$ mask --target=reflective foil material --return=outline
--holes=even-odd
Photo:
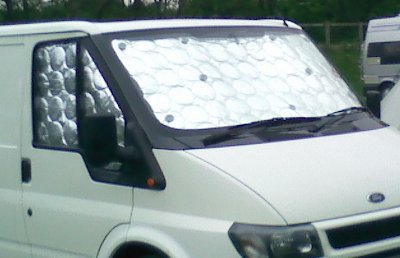
[[[38,145],[39,144],[56,147],[78,147],[78,138],[76,108],[76,44],[71,43],[69,44],[56,44],[43,46],[36,49],[34,56],[35,71],[34,74],[34,94],[35,132]],[[97,67],[90,56],[87,51],[84,51],[84,71],[83,76],[84,92],[82,98],[85,115],[98,114],[112,114],[116,117],[118,138],[119,145],[123,145],[124,137],[124,130],[125,122],[122,113]]]
[[[78,143],[77,140],[77,134],[75,100],[75,68],[76,56],[70,58],[67,64],[67,56],[66,52],[70,52],[73,48],[76,53],[76,44],[70,44],[61,44],[44,46],[36,49],[34,56],[34,66],[35,70],[34,79],[34,97],[35,127],[36,138],[39,144],[43,144],[49,146],[65,146],[76,147]]]
[[[235,125],[277,117],[287,117],[302,116],[306,117],[323,116],[329,113],[352,106],[361,105],[345,83],[328,63],[306,36],[299,34],[267,33],[263,36],[237,37],[233,35],[227,38],[199,37],[180,35],[169,38],[132,40],[128,39],[115,39],[112,43],[115,51],[133,79],[137,82],[146,100],[160,123],[170,127],[181,129],[197,129]]]
[[[85,115],[101,114],[105,115],[109,114],[113,115],[116,119],[117,130],[117,134],[118,142],[121,146],[124,145],[124,135],[125,121],[121,111],[108,86],[100,72],[88,52],[84,49],[83,56],[83,62],[84,66],[83,75],[83,87],[84,91],[83,98],[83,104],[85,112]]]

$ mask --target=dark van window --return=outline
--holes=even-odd
[[[384,65],[395,64],[400,64],[400,41],[396,41],[394,42],[388,42],[370,43],[368,47],[368,50],[367,57],[379,57],[380,59],[380,64]]]

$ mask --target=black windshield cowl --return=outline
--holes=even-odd
[[[265,141],[273,141],[284,138],[291,139],[311,137],[315,137],[327,134],[328,135],[335,131],[335,127],[343,127],[343,124],[350,124],[356,120],[367,118],[358,116],[356,115],[365,113],[369,117],[370,115],[367,108],[363,107],[351,107],[330,113],[328,115],[320,117],[281,117],[244,124],[228,127],[225,131],[205,137],[202,141],[205,147],[241,138],[245,138],[251,135],[256,135],[260,138],[264,138]],[[352,125],[348,125],[345,129],[341,128],[337,129],[340,131],[357,131],[357,128],[351,129]],[[274,134],[273,139],[269,139],[271,134]]]
[[[237,125],[229,127],[223,132],[209,136],[208,136],[202,140],[204,146],[208,146],[233,139],[251,131],[252,129],[256,129],[263,128],[261,129],[271,128],[275,128],[280,127],[286,125],[291,125],[285,129],[286,131],[290,130],[292,126],[297,125],[295,126],[297,129],[299,124],[314,122],[322,119],[319,117],[279,117],[267,120],[262,120],[246,124]]]

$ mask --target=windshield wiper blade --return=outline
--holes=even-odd
[[[340,110],[330,113],[327,115],[328,117],[333,116],[343,115],[355,113],[362,112],[367,112],[368,110],[367,108],[360,106],[355,106],[351,107]]]
[[[202,140],[204,146],[215,144],[233,139],[242,134],[250,129],[257,128],[276,127],[288,124],[296,124],[300,123],[311,122],[321,120],[321,117],[278,117],[273,119],[263,120],[257,121],[245,124],[237,125],[229,127],[226,131],[216,134],[208,136]]]
[[[328,117],[333,117],[336,119],[330,119],[326,122],[312,129],[306,130],[311,133],[316,133],[329,126],[335,124],[348,114],[363,112],[367,112],[369,110],[367,108],[359,106],[358,107],[354,106],[349,108],[344,109],[333,112],[323,117],[279,117],[266,120],[262,120],[249,123],[232,126],[227,129],[223,132],[208,136],[202,140],[204,146],[211,145],[234,139],[246,132],[250,129],[258,128],[277,127],[284,125],[288,125],[306,123],[308,122],[319,121]]]
[[[324,129],[328,127],[330,127],[336,124],[344,118],[349,114],[367,112],[368,110],[367,108],[360,106],[353,106],[355,107],[351,107],[340,110],[330,113],[324,117],[328,117],[333,118],[328,120],[317,127],[311,130],[310,131],[310,132],[315,133],[317,133]]]

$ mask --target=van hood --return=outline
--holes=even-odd
[[[271,143],[208,149],[188,150],[187,152],[213,165],[236,179],[254,191],[281,214],[288,224],[304,223],[330,219],[400,206],[400,134],[397,130],[390,128],[384,128],[375,130],[339,135]],[[374,193],[382,193],[385,197],[384,201],[376,203],[368,201],[368,196]]]

